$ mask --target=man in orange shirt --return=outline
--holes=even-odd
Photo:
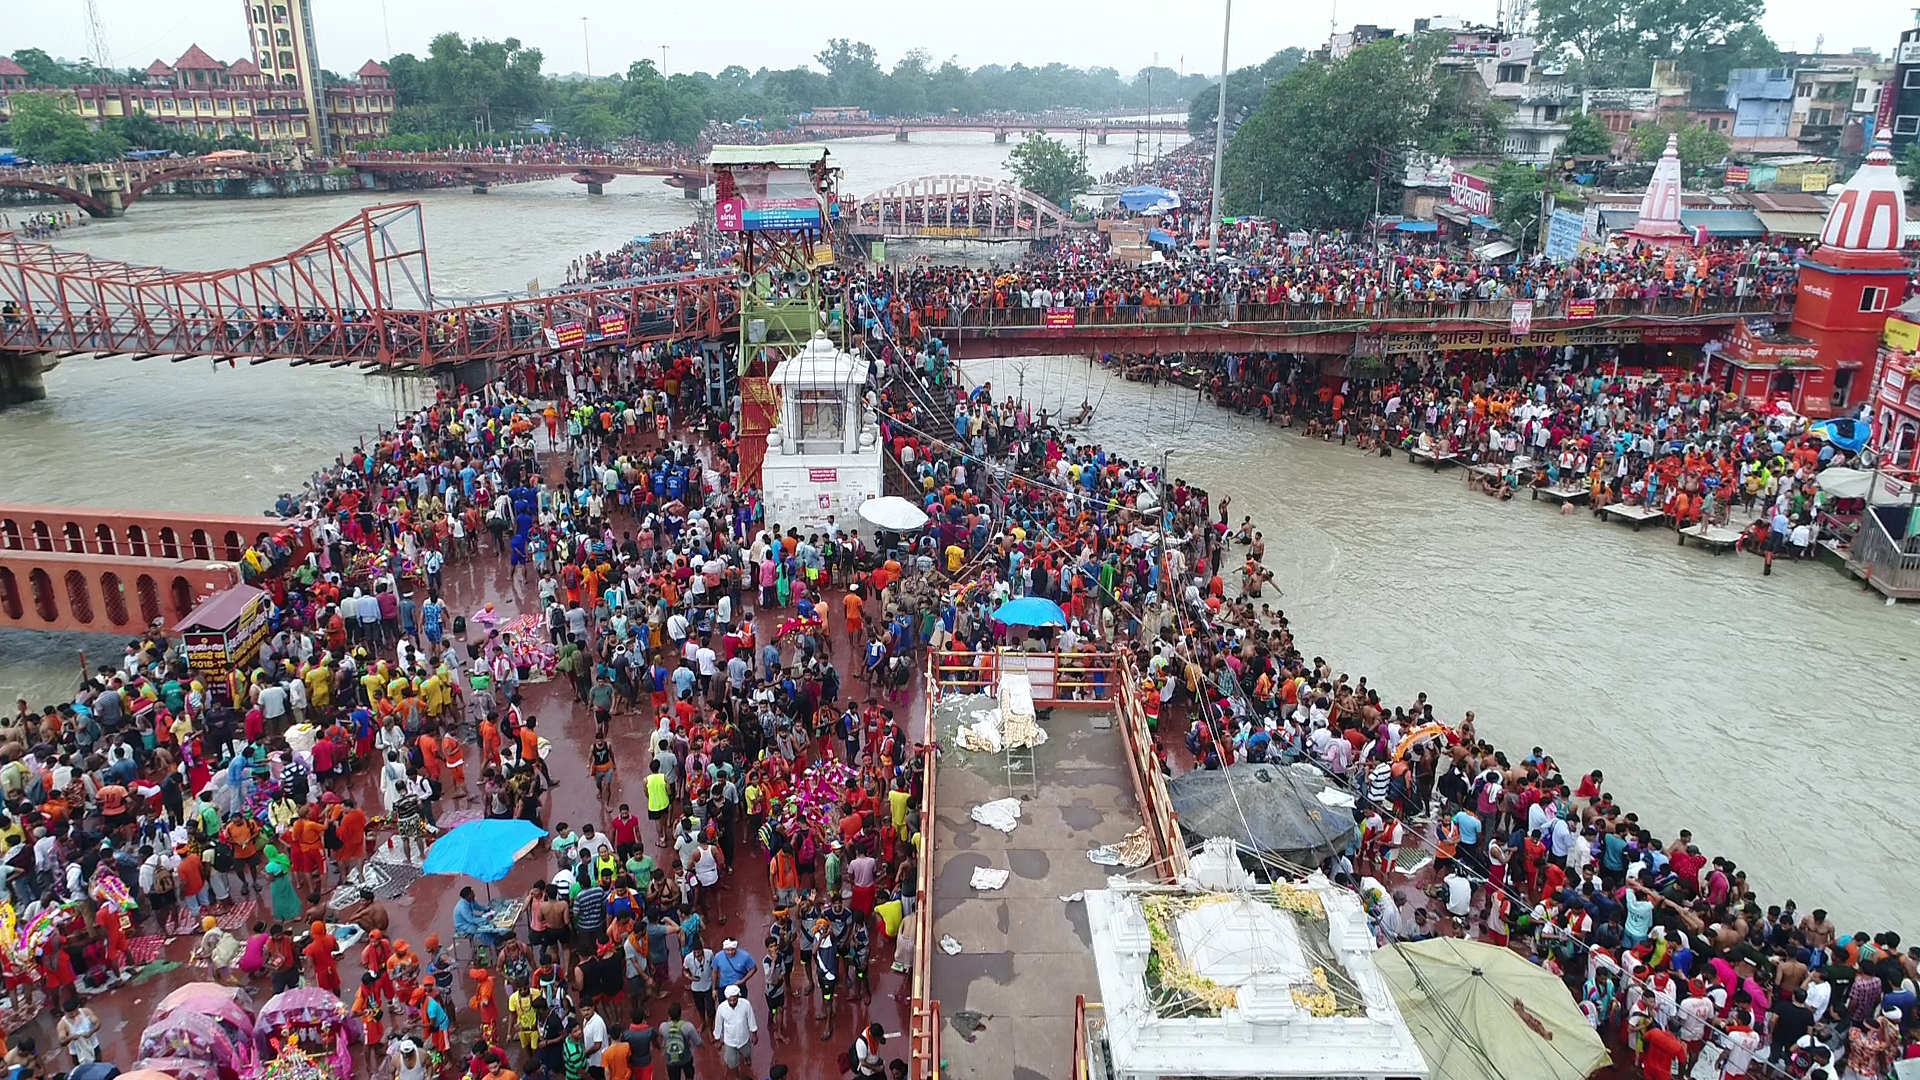
[[[341,977],[335,952],[338,944],[323,921],[314,921],[311,925],[311,939],[302,952],[311,965],[315,985],[337,996],[342,990]]]
[[[325,827],[316,819],[314,809],[310,807],[288,825],[285,836],[296,887],[305,892],[319,892],[322,883],[321,878],[324,865],[324,844]]]

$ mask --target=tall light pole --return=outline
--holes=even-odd
[[[585,52],[585,74],[590,80],[591,74],[590,35],[588,28],[589,18],[584,16],[580,18],[583,26],[583,45]]]
[[[1228,61],[1230,36],[1231,0],[1225,0],[1225,16],[1223,20],[1223,37],[1221,71],[1216,122],[1216,144],[1213,156],[1213,169],[1208,233],[1209,259],[1217,259],[1219,251],[1219,232],[1222,213],[1222,164],[1226,132]]]
[[[660,69],[663,79],[666,77],[667,67],[667,53],[670,46],[662,44],[660,47],[662,58]]]

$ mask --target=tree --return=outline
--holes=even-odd
[[[1074,195],[1086,191],[1094,181],[1088,170],[1086,154],[1040,132],[1032,132],[1010,151],[1006,165],[1021,187],[1061,206],[1066,206]]]
[[[29,86],[67,86],[74,84],[76,74],[74,66],[60,63],[40,48],[24,48],[12,53],[12,60],[26,70]]]
[[[1594,85],[1644,85],[1654,60],[1677,59],[1684,70],[1696,71],[1717,66],[1724,79],[1725,61],[1714,56],[1731,44],[1735,51],[1758,55],[1772,48],[1757,26],[1764,9],[1763,0],[1538,0],[1536,39],[1549,51],[1576,56],[1584,79]]]
[[[1728,139],[1698,122],[1689,122],[1683,116],[1674,115],[1655,123],[1636,126],[1630,133],[1637,158],[1644,162],[1655,162],[1662,154],[1670,134],[1678,134],[1678,151],[1683,170],[1691,170],[1726,160],[1730,147]]]
[[[873,47],[863,42],[852,42],[844,38],[833,38],[814,58],[823,67],[837,97],[834,104],[861,104],[871,106],[876,103],[876,96],[884,78]]]
[[[1410,43],[1394,39],[1362,48],[1337,61],[1309,61],[1272,86],[1258,109],[1231,139],[1223,161],[1223,202],[1228,212],[1278,215],[1303,226],[1355,226],[1368,219],[1387,180],[1399,173],[1408,152],[1453,153],[1471,144],[1495,141],[1504,109],[1488,98],[1476,77],[1433,64],[1443,43],[1431,37]]]
[[[1533,250],[1537,244],[1542,222],[1542,195],[1550,189],[1550,179],[1547,173],[1518,163],[1502,162],[1489,183],[1495,219],[1499,222],[1504,237],[1523,251]]]
[[[1896,166],[1899,175],[1908,180],[1910,190],[1914,185],[1916,178],[1920,178],[1920,141],[1908,147],[1906,152],[1898,161]]]
[[[1569,129],[1561,150],[1565,155],[1576,157],[1595,157],[1612,156],[1613,134],[1591,113],[1577,113],[1569,121]]]
[[[1303,62],[1306,51],[1297,47],[1289,47],[1279,51],[1259,65],[1251,65],[1232,71],[1227,78],[1227,103],[1229,128],[1234,127],[1259,107],[1268,87],[1289,74]],[[1218,88],[1215,84],[1191,97],[1188,114],[1188,130],[1197,137],[1207,137],[1214,131],[1219,101]]]
[[[11,97],[12,116],[6,128],[6,138],[25,156],[39,161],[75,163],[108,160],[120,156],[126,149],[125,141],[110,133],[93,131],[85,120],[70,110],[62,97],[45,93],[20,93]]]

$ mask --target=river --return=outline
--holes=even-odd
[[[1467,492],[1458,470],[1441,474],[1226,413],[1184,388],[1129,383],[1079,359],[969,361],[967,375],[1056,410],[1091,400],[1098,406],[1087,440],[1145,459],[1172,448],[1169,474],[1230,498],[1233,523],[1249,514],[1267,538],[1269,569],[1302,651],[1376,687],[1388,705],[1407,705],[1423,690],[1446,720],[1473,709],[1480,732],[1515,759],[1542,745],[1570,778],[1601,768],[1607,789],[1663,841],[1688,827],[1705,854],[1731,858],[1768,902],[1827,907],[1844,930],[1910,929],[1908,905],[1920,887],[1920,826],[1906,751],[1920,678],[1920,608],[1889,605],[1826,565],[1782,563],[1764,577],[1758,560],[1677,547],[1669,531],[1631,529],[1530,501],[1503,502]]]
[[[1129,384],[1074,360],[980,361],[971,370],[1005,392],[1019,384],[1048,408],[1096,402],[1093,437],[1131,455],[1174,449],[1173,473],[1233,499],[1233,515],[1251,514],[1269,538],[1269,560],[1304,650],[1372,683],[1394,704],[1426,690],[1444,717],[1475,709],[1483,732],[1513,754],[1542,744],[1570,774],[1603,768],[1609,789],[1662,838],[1689,826],[1705,851],[1734,858],[1769,899],[1826,905],[1844,929],[1897,927],[1920,880],[1920,823],[1911,803],[1903,739],[1914,711],[1916,608],[1890,608],[1826,568],[1784,565],[1762,578],[1754,561],[1676,548],[1664,532],[1636,533],[1527,502],[1504,504],[1466,493],[1458,480],[1226,415],[1184,390]],[[8,501],[256,513],[314,468],[417,401],[419,383],[329,369],[70,359],[48,376],[49,399],[0,413]],[[599,198],[566,180],[497,187],[484,197],[457,190],[419,193],[438,294],[469,295],[559,281],[572,257],[692,220],[680,193],[648,178],[620,178]],[[189,269],[217,269],[290,251],[380,197],[361,195],[252,202],[142,202],[123,220],[89,225],[61,242],[101,256]],[[861,194],[922,174],[1004,174],[1005,150],[984,134],[942,133],[899,144],[886,137],[830,143],[847,192]],[[71,643],[8,637],[0,699],[54,700],[72,671]],[[1132,161],[1132,141],[1087,147],[1096,174]]]

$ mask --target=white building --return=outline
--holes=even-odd
[[[1105,1052],[1091,1055],[1114,1080],[1198,1077],[1319,1078],[1323,1080],[1425,1078],[1431,1074],[1384,979],[1373,966],[1374,939],[1358,896],[1315,875],[1304,883],[1272,886],[1248,881],[1232,856],[1232,841],[1211,841],[1194,863],[1194,877],[1217,885],[1232,874],[1233,886],[1212,892],[1196,882],[1183,889],[1112,878],[1109,888],[1084,893],[1105,1016],[1096,1033]]]
[[[817,332],[805,348],[776,367],[769,380],[781,393],[780,420],[768,437],[768,451],[761,470],[766,523],[770,528],[820,530],[830,515],[843,525],[856,522],[855,514],[861,503],[882,493],[883,465],[877,422],[861,401],[867,366],[849,354],[839,351],[823,333]]]

